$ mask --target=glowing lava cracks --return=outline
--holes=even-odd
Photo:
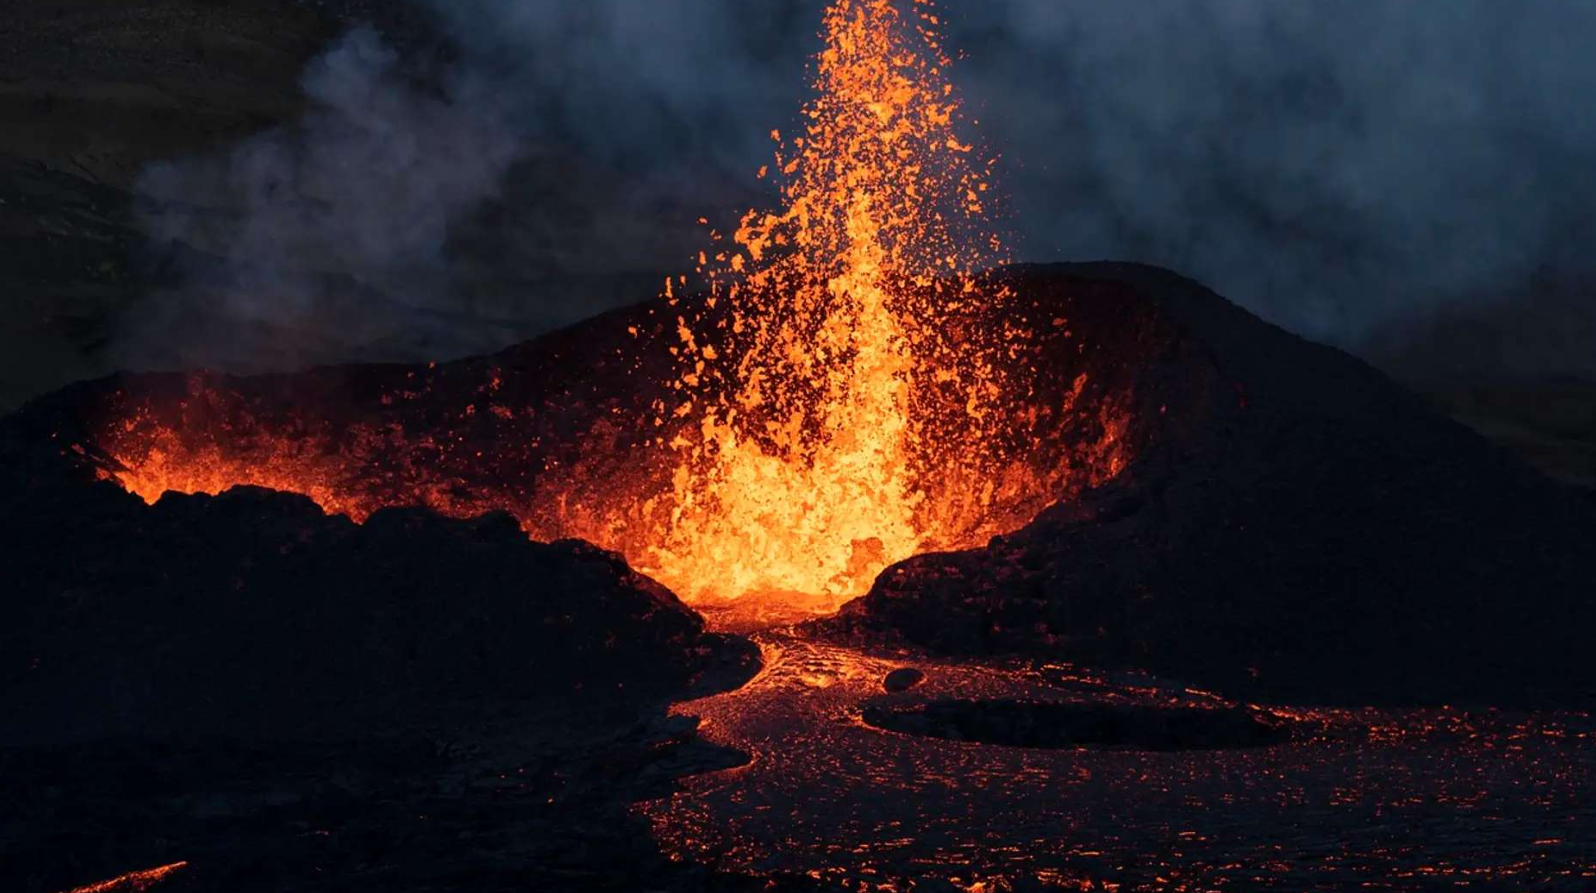
[[[1089,390],[1067,320],[977,271],[1003,263],[1001,242],[986,230],[990,166],[955,132],[960,116],[930,0],[902,9],[891,0],[837,0],[828,11],[803,131],[782,145],[772,175],[781,183],[781,210],[747,213],[730,239],[716,233],[697,270],[708,288],[688,295],[688,277],[677,277],[657,303],[585,324],[586,349],[518,366],[514,348],[499,357],[403,373],[367,372],[387,383],[344,390],[343,406],[314,411],[294,395],[327,389],[307,382],[279,387],[254,380],[195,375],[179,395],[120,394],[98,441],[103,473],[153,503],[167,490],[214,493],[240,483],[300,492],[358,520],[386,506],[423,505],[457,517],[504,509],[540,540],[575,536],[614,550],[695,605],[729,601],[825,611],[864,591],[883,567],[921,551],[972,547],[1025,523],[1046,505],[1123,467],[1124,402]],[[544,394],[534,380],[564,374],[573,360],[592,368]]]

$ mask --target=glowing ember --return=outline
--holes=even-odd
[[[146,890],[164,880],[170,875],[187,867],[188,862],[177,862],[150,869],[130,872],[108,880],[76,888],[68,893],[131,893]]]
[[[735,233],[699,258],[707,291],[686,296],[687,277],[669,282],[661,301],[488,358],[406,371],[391,367],[315,371],[292,377],[242,380],[210,375],[147,382],[113,395],[89,457],[106,476],[153,503],[166,491],[217,493],[241,483],[297,492],[360,522],[384,506],[422,505],[455,517],[507,510],[537,539],[581,538],[613,550],[696,605],[737,603],[744,614],[824,612],[865,591],[882,568],[920,551],[974,547],[1022,525],[1048,504],[1118,473],[1125,463],[1128,379],[1121,363],[1103,362],[1072,331],[1061,296],[1018,295],[982,270],[1004,264],[1001,241],[987,230],[990,167],[957,132],[960,116],[930,0],[836,0],[827,12],[805,127],[778,150],[775,173],[782,185],[779,211],[747,213]]]

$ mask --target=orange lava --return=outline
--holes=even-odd
[[[1019,659],[950,658],[839,646],[790,629],[755,633],[762,655],[761,673],[741,688],[673,705],[672,713],[694,717],[707,741],[749,755],[746,765],[683,779],[673,795],[637,804],[667,858],[762,876],[804,876],[844,890],[1165,890],[1596,890],[1596,800],[1588,796],[1596,771],[1596,724],[1588,713],[1432,708],[1294,708],[1244,704],[1164,678]],[[1132,748],[1056,749],[985,744],[881,730],[862,719],[865,707],[928,705],[943,700],[1127,706],[1189,711],[1242,708],[1292,736],[1270,747],[1159,752]],[[908,692],[887,693],[881,680],[904,666],[920,670],[925,678]]]
[[[346,395],[359,404],[320,419],[297,405],[323,396],[316,384],[288,382],[273,405],[216,376],[193,376],[185,394],[117,404],[98,439],[103,474],[152,503],[167,491],[216,494],[241,483],[306,494],[326,510],[360,521],[384,506],[423,505],[456,518],[505,509],[536,539],[581,538],[613,550],[696,606],[755,605],[789,615],[827,612],[866,590],[884,567],[920,552],[974,547],[1021,526],[1057,498],[1116,474],[1124,464],[1124,407],[1098,392],[1083,398],[1088,375],[1067,369],[1083,354],[1066,321],[980,276],[1006,259],[990,224],[992,160],[960,136],[963,124],[931,0],[835,0],[824,15],[825,49],[814,62],[814,96],[802,111],[803,131],[780,143],[772,175],[782,184],[780,209],[748,212],[730,238],[716,233],[697,270],[708,290],[686,295],[688,277],[677,277],[620,346],[581,343],[549,368],[493,368],[462,385],[464,363],[413,371],[387,390]],[[592,363],[588,379],[560,379],[558,400],[528,385]],[[592,390],[599,380],[642,380],[628,396]]]
[[[683,318],[679,333],[685,368],[674,412],[698,419],[698,433],[674,444],[684,455],[673,485],[678,516],[646,564],[692,598],[791,590],[839,601],[864,591],[883,567],[928,548],[975,544],[1000,531],[982,527],[1001,470],[961,462],[987,436],[989,405],[999,396],[984,355],[1001,344],[949,343],[939,310],[974,298],[974,271],[998,261],[998,240],[980,231],[988,194],[988,167],[956,133],[959,103],[947,79],[933,4],[920,0],[906,13],[892,0],[837,0],[825,14],[826,48],[817,61],[814,98],[802,112],[806,126],[775,157],[784,203],[779,212],[748,212],[730,242],[700,269],[711,281],[711,301],[730,301],[731,355],[699,348],[703,325]],[[955,405],[952,413],[913,403],[916,377],[937,378]],[[704,396],[705,380],[723,374],[736,379],[736,387]]]
[[[181,861],[154,868],[126,873],[115,878],[75,888],[67,893],[132,893],[145,890],[164,880],[170,875],[187,867],[189,862]]]

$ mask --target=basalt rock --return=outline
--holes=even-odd
[[[1151,267],[1104,265],[1007,267],[985,289],[1017,300],[977,302],[957,322],[985,338],[1018,327],[1038,335],[1006,374],[1014,424],[999,449],[1065,472],[1050,491],[1025,495],[1021,529],[975,550],[919,556],[890,569],[830,627],[838,634],[896,638],[945,653],[1012,654],[1151,670],[1243,696],[1317,702],[1574,702],[1596,690],[1596,674],[1580,656],[1596,627],[1596,511],[1574,491],[1551,482],[1348,355],[1281,332],[1194,283]],[[99,478],[118,473],[117,440],[175,431],[174,448],[248,467],[294,458],[306,474],[290,480],[368,509],[426,503],[457,517],[512,510],[521,529],[562,531],[564,510],[668,493],[676,455],[663,445],[696,421],[657,416],[676,369],[674,309],[656,301],[607,314],[492,356],[428,366],[336,366],[286,376],[124,375],[81,384],[38,400],[0,426],[0,559],[21,569],[8,602],[21,623],[5,640],[5,684],[57,725],[71,724],[58,692],[138,705],[147,685],[90,684],[144,671],[146,660],[114,657],[113,640],[153,654],[201,655],[199,633],[161,639],[184,624],[223,631],[239,609],[186,606],[233,590],[288,593],[287,610],[260,628],[297,643],[296,616],[317,618],[306,680],[339,667],[333,656],[383,636],[367,687],[474,684],[520,696],[578,683],[550,666],[582,648],[587,693],[627,686],[679,690],[710,643],[690,613],[611,556],[527,542],[509,518],[447,522],[425,513],[376,511],[363,529],[289,497],[167,498],[152,508]],[[439,673],[407,673],[413,651],[425,666],[429,629],[452,611],[482,611],[481,630],[443,641],[459,659]],[[94,646],[68,644],[84,616],[112,618]],[[33,658],[79,687],[30,689]],[[293,649],[262,648],[251,659],[295,668]],[[354,596],[348,613],[329,613],[334,593]],[[669,514],[668,500],[645,499],[656,515]]]
[[[150,507],[111,484],[14,479],[0,500],[0,536],[8,578],[0,605],[0,706],[12,719],[0,732],[3,743],[211,734],[293,739],[470,723],[531,705],[620,713],[684,693],[701,678],[746,674],[757,661],[747,643],[704,632],[702,620],[657,584],[631,571],[620,558],[582,543],[535,544],[504,514],[461,522],[418,509],[384,509],[362,525],[327,515],[305,497],[242,487],[216,497],[172,495]]]
[[[889,693],[900,693],[908,690],[920,684],[925,679],[925,674],[920,670],[910,667],[906,667],[891,671],[883,678],[882,685],[884,690]]]
[[[1118,301],[1120,319],[1146,318],[1173,335],[1133,358],[1131,463],[1114,481],[1054,505],[1016,533],[970,551],[916,557],[893,567],[828,626],[838,635],[893,636],[937,651],[970,654],[1019,653],[1100,664],[1138,666],[1247,696],[1305,702],[1584,702],[1596,691],[1596,668],[1583,654],[1596,631],[1596,518],[1590,504],[1429,407],[1357,359],[1274,328],[1198,284],[1167,272],[1127,264],[1015,267],[1003,275],[1021,295],[1056,295],[1061,304]]]

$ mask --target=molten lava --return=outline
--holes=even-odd
[[[999,277],[979,271],[1004,263],[1002,241],[989,231],[991,161],[959,137],[960,113],[931,0],[836,0],[828,10],[804,127],[776,152],[781,208],[747,213],[729,239],[715,232],[697,270],[708,289],[687,295],[688,277],[668,282],[660,302],[606,318],[495,357],[407,371],[372,366],[358,385],[335,379],[325,370],[274,379],[188,378],[181,387],[117,393],[90,449],[104,475],[153,503],[166,491],[215,493],[241,483],[299,492],[358,521],[386,506],[423,505],[457,517],[506,510],[540,540],[575,536],[614,550],[694,604],[781,604],[819,613],[865,591],[882,568],[918,552],[971,547],[1022,525],[1048,505],[1123,468],[1129,401],[1098,373],[1060,305],[1015,294]]]
[[[188,867],[188,862],[182,861],[144,870],[130,872],[111,879],[83,886],[73,889],[68,893],[138,893],[154,886],[175,873]]]
[[[729,301],[730,354],[699,347],[700,322],[681,326],[681,353],[688,363],[675,411],[699,419],[699,435],[676,443],[685,458],[673,485],[679,514],[647,564],[694,596],[786,590],[841,598],[861,593],[883,567],[929,546],[958,545],[998,531],[978,529],[990,493],[970,505],[947,498],[954,493],[980,492],[992,469],[963,467],[955,460],[989,439],[989,404],[997,395],[982,357],[998,344],[950,343],[941,308],[972,297],[975,271],[996,259],[998,240],[979,233],[988,173],[954,131],[960,106],[945,76],[931,3],[917,0],[913,16],[903,14],[891,0],[840,0],[825,13],[826,48],[817,61],[816,96],[804,110],[805,131],[776,155],[785,206],[777,213],[748,212],[726,248],[707,260],[712,302]],[[913,404],[916,379],[937,380],[956,400],[957,417]],[[705,395],[704,378],[726,376],[737,385]]]

